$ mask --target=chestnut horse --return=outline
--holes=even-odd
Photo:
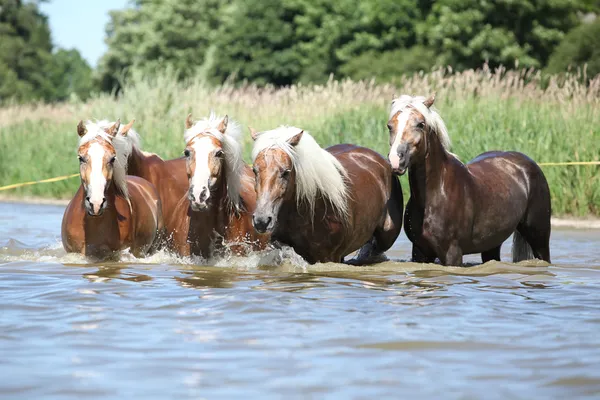
[[[401,231],[403,199],[399,180],[394,176],[387,160],[379,154],[369,149],[348,144],[336,145],[323,150],[309,133],[295,127],[282,127],[261,133],[251,132],[255,142],[253,151],[254,171],[256,178],[257,205],[253,219],[254,227],[260,232],[272,232],[272,239],[290,246],[309,263],[324,262],[343,262],[345,256],[359,249],[359,254],[351,263],[360,264],[372,263],[385,259],[384,253],[392,246]]]
[[[268,235],[257,234],[252,227],[251,215],[255,207],[256,197],[254,190],[254,181],[250,167],[243,162],[241,144],[237,141],[241,128],[227,117],[218,117],[212,113],[208,118],[193,122],[189,114],[186,120],[184,138],[186,145],[184,152],[189,183],[189,189],[180,199],[171,212],[173,223],[173,247],[181,255],[198,255],[208,258],[222,252],[227,248],[236,254],[243,254],[250,250],[259,250],[264,248],[269,239]]]
[[[184,157],[168,160],[164,160],[156,154],[145,152],[140,149],[140,139],[138,133],[131,127],[136,120],[133,120],[119,130],[119,135],[125,139],[124,143],[127,148],[127,174],[140,177],[152,183],[158,191],[162,206],[162,213],[165,225],[164,236],[161,241],[173,246],[173,236],[180,222],[174,218],[172,213],[181,198],[188,191],[188,181],[186,173],[186,162]],[[102,121],[103,125],[110,125],[110,122]]]
[[[550,262],[550,252],[549,248],[551,204],[549,188],[543,172],[533,160],[521,153],[495,151],[483,153],[465,165],[448,151],[450,143],[446,127],[440,116],[432,107],[435,97],[428,98],[403,95],[392,102],[388,125],[391,146],[389,159],[395,172],[401,175],[408,169],[411,196],[406,208],[405,221],[406,234],[413,244],[412,259],[416,262],[434,262],[437,256],[443,265],[461,265],[463,254],[481,253],[482,261],[500,260],[501,244],[513,233],[513,262],[535,257]]]
[[[85,126],[81,120],[76,129],[80,137],[78,153],[80,168],[81,185],[65,211],[62,223],[62,241],[66,252],[78,252],[90,257],[100,259],[116,256],[120,250],[127,248],[137,257],[153,252],[157,247],[159,233],[163,228],[160,200],[157,192],[153,185],[142,178],[126,176],[126,142],[117,135],[120,124],[119,120],[108,128],[89,121]]]

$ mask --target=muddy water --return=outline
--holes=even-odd
[[[334,264],[306,266],[291,251],[273,252],[242,259],[221,260],[212,266],[198,265],[202,260],[180,260],[162,253],[142,261],[125,254],[120,264],[88,264],[79,256],[65,254],[60,243],[60,225],[63,207],[0,203],[0,398],[137,398],[141,399],[252,398],[423,398],[490,399],[579,398],[600,396],[600,230],[554,230],[552,237],[553,264],[533,263],[524,264],[494,263],[464,269],[406,263],[410,247],[403,233],[390,255],[394,261],[363,269]],[[506,244],[503,256],[508,261],[510,248]]]

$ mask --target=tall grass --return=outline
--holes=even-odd
[[[466,161],[487,150],[515,150],[523,152],[539,162],[600,160],[600,76],[585,86],[574,76],[542,82],[541,73],[531,70],[484,69],[457,73],[441,70],[404,78],[397,86],[376,84],[372,82],[331,81],[321,86],[294,86],[286,88],[259,88],[251,85],[210,87],[198,80],[179,83],[168,73],[155,77],[134,76],[124,86],[123,94],[116,99],[108,95],[101,95],[87,102],[55,106],[41,105],[17,106],[0,109],[0,185],[44,178],[78,172],[75,148],[77,139],[75,127],[79,119],[136,119],[135,127],[142,136],[144,149],[168,158],[179,156],[183,149],[183,123],[189,111],[198,119],[212,109],[260,130],[285,124],[298,126],[310,131],[323,146],[346,142],[368,146],[386,155],[388,148],[388,139],[385,127],[390,100],[396,95],[404,93],[425,95],[437,92],[436,105],[447,124],[453,143],[453,151]],[[570,166],[566,167],[543,167],[552,191],[554,214],[600,215],[600,166]],[[15,190],[12,194],[69,198],[77,188],[78,178],[66,181],[32,186]],[[252,142],[248,133],[243,137],[247,160]],[[402,184],[407,194],[408,182],[402,177]]]

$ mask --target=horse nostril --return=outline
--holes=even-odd
[[[269,226],[272,220],[272,217],[268,217],[267,220],[266,226]]]
[[[201,192],[200,195],[200,201],[204,201],[207,197],[207,189],[208,188],[204,187]]]
[[[103,198],[101,203],[100,208],[102,208],[106,202],[106,198]]]
[[[85,200],[89,202],[90,202],[90,197],[88,196],[86,196]]]

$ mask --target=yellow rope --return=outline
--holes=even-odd
[[[80,175],[79,174],[79,173],[76,174],[66,175],[47,179],[27,182],[8,185],[1,187],[0,186],[0,191],[8,190],[17,188],[41,183],[47,183],[60,181],[72,178]]]
[[[56,182],[73,178],[80,175],[78,173],[76,174],[66,175],[47,179],[27,182],[8,185],[0,187],[0,191],[3,191],[36,184],[45,183]],[[538,163],[539,166],[564,166],[587,165],[600,165],[600,161],[580,161],[576,162],[554,162]]]
[[[556,162],[538,163],[538,165],[543,166],[560,166],[581,165],[600,165],[600,161],[582,161],[580,162]]]

